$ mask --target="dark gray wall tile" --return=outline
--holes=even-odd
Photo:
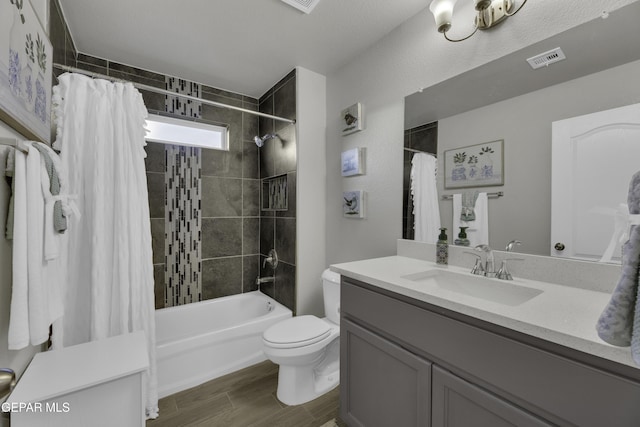
[[[260,254],[260,218],[243,218],[243,255]]]
[[[166,163],[165,144],[158,143],[154,142],[147,142],[145,149],[147,156],[145,159],[145,167],[147,172],[154,172],[165,173]]]
[[[279,264],[276,270],[276,296],[276,300],[293,311],[295,316],[296,296],[296,267],[292,265],[283,262]]]
[[[165,276],[164,274],[165,264],[154,264],[153,268],[154,270],[154,283],[155,305],[155,309],[165,308]]]
[[[150,218],[165,218],[165,173],[147,172],[147,182],[149,202]]]
[[[230,217],[241,216],[242,212],[242,180],[234,178],[224,178],[204,176],[201,178],[202,192],[202,217]]]
[[[294,265],[296,264],[296,218],[279,218],[281,217],[275,219],[275,234],[276,238],[275,245],[276,250],[280,259],[285,262]]]
[[[275,217],[260,217],[260,253],[264,255],[268,254],[271,249],[275,247],[274,233],[275,229]]]
[[[258,286],[256,283],[256,279],[259,275],[260,271],[260,255],[251,255],[249,256],[243,256],[243,292],[248,292],[258,290]]]
[[[276,144],[281,144],[280,140],[276,138],[268,141],[260,148],[259,161],[260,177],[263,178],[271,177],[276,175],[275,164],[275,158]]]
[[[242,196],[243,198],[242,215],[251,217],[260,215],[260,189],[261,181],[256,179],[244,179],[242,182],[243,188],[243,192]]]
[[[165,227],[164,218],[160,219],[151,219],[152,250],[153,254],[153,264],[160,264],[165,262]]]
[[[296,134],[295,125],[292,124],[282,128],[278,133],[279,138],[271,140],[273,146],[274,168],[274,174],[279,175],[296,170],[297,164]]]
[[[292,78],[287,81],[284,84],[274,91],[274,115],[289,119],[296,119],[296,78]],[[289,125],[287,122],[279,121],[275,121],[275,129],[278,133],[283,128]]]
[[[235,177],[240,178],[242,175],[243,144],[237,139],[229,139],[229,151],[209,149],[203,149],[201,162],[202,172],[203,176]]]
[[[261,136],[268,133],[274,133],[275,129],[274,125],[274,121],[275,120],[260,116],[259,121],[259,132]],[[261,99],[259,106],[259,111],[263,113],[272,115],[274,114],[273,97],[274,96],[270,95],[263,100]]]
[[[253,140],[249,141],[243,141],[242,164],[242,178],[260,178],[260,163],[259,156],[260,150],[257,146]]]
[[[260,290],[267,295],[276,300],[276,293],[275,282],[270,282],[268,283],[264,283],[260,285]],[[260,277],[267,277],[274,276],[274,270],[267,264],[263,268],[265,257],[261,255],[260,258],[259,270],[260,272]]]
[[[253,141],[255,136],[259,135],[259,116],[247,113],[242,113],[243,127],[243,135],[242,139],[246,141]],[[257,111],[257,104],[251,104],[243,103],[243,108],[255,110]]]
[[[236,257],[203,260],[202,265],[203,271],[202,282],[203,300],[215,298],[242,293],[242,257]]]
[[[202,258],[206,259],[219,257],[241,255],[242,253],[242,218],[203,218],[202,223]]]

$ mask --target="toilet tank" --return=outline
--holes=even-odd
[[[327,269],[322,273],[322,275],[325,315],[327,319],[336,324],[340,324],[340,275]]]

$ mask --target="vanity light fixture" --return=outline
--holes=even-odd
[[[429,9],[433,14],[435,19],[438,32],[442,33],[446,39],[452,42],[459,42],[467,39],[474,35],[478,29],[485,30],[493,27],[503,21],[507,18],[514,15],[526,4],[527,0],[522,0],[522,3],[516,8],[514,0],[473,0],[477,14],[475,18],[475,28],[471,34],[461,39],[452,39],[447,36],[447,31],[452,27],[452,22],[453,8],[457,0],[433,0],[430,5]]]

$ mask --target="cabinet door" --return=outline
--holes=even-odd
[[[528,427],[551,426],[540,419],[526,412],[520,408],[434,365],[432,372],[433,376],[432,427],[505,427],[509,426]]]
[[[411,353],[397,345],[343,318],[341,324],[341,417],[351,427],[385,427],[394,426],[401,427],[430,426],[430,397],[431,363]]]

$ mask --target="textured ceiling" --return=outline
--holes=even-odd
[[[108,0],[59,0],[79,52],[245,94],[257,98],[297,65],[325,75],[338,69],[400,24],[427,6],[428,0],[321,0],[310,15],[305,14],[278,0]]]

